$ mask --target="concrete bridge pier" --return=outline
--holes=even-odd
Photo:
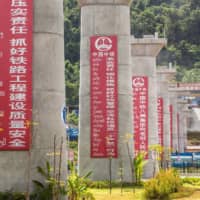
[[[67,165],[66,136],[65,126],[64,125],[61,118],[61,110],[65,101],[65,88],[64,65],[64,31],[63,0],[34,0],[34,18],[33,47],[34,51],[33,52],[33,129],[32,154],[31,165],[34,170],[37,165],[42,165],[46,159],[50,161],[53,166],[53,159],[52,155],[54,147],[54,137],[56,137],[56,153],[59,152],[61,141],[63,138],[62,155],[62,160],[61,179],[66,181]],[[56,160],[58,169],[59,153],[57,153]],[[35,178],[37,172],[33,171],[31,178]],[[48,156],[50,152],[50,156]]]
[[[184,151],[186,151],[188,144],[189,146],[188,141],[188,134],[190,127],[190,120],[192,116],[191,117],[191,112],[187,107],[187,105],[183,111],[184,115],[183,116],[183,135],[184,147]]]
[[[162,99],[163,97],[163,123],[164,143],[163,149],[164,153],[163,161],[164,161],[163,165],[167,167],[168,163],[169,165],[170,155],[170,120],[169,103],[170,105],[169,98],[169,86],[171,82],[175,79],[176,70],[170,67],[166,66],[160,66],[157,70],[158,91],[158,97],[159,95]]]
[[[178,100],[178,116],[177,121],[178,119],[177,123],[178,127],[177,125],[178,137],[179,135],[178,139],[178,143],[179,147],[178,151],[181,153],[183,153],[185,150],[186,145],[185,142],[185,134],[187,138],[187,136],[186,131],[187,133],[187,129],[186,116],[185,116],[187,112],[186,113],[188,103],[187,100]]]
[[[159,53],[161,49],[165,46],[167,42],[166,39],[156,38],[155,37],[149,38],[140,38],[140,39],[132,37],[131,40],[131,56],[132,76],[144,76],[148,77],[148,147],[151,147],[158,144],[158,134],[157,111],[157,85],[156,64],[156,57]],[[148,178],[153,176],[156,170],[156,167],[154,157],[152,154],[152,151],[148,151],[148,163],[145,168],[144,171],[144,177]]]
[[[33,63],[32,67],[33,83],[32,81],[33,89],[32,93],[33,95],[33,102],[32,113],[33,117],[30,125],[32,128],[32,142],[30,151],[1,151],[0,154],[1,159],[0,160],[0,191],[4,191],[9,190],[25,192],[33,190],[32,183],[33,179],[37,180],[41,179],[36,169],[37,166],[45,166],[47,160],[53,161],[53,156],[49,157],[48,154],[52,155],[54,147],[54,137],[56,134],[57,140],[57,144],[56,151],[59,152],[59,146],[62,136],[64,141],[63,146],[61,177],[62,180],[66,180],[67,162],[66,163],[65,130],[60,116],[61,108],[65,101],[64,69],[64,37],[63,14],[63,0],[34,0],[33,14],[34,18],[33,33]],[[56,159],[58,163],[58,155]]]
[[[90,94],[91,96],[90,84],[90,36],[108,36],[115,35],[117,36],[118,52],[118,151],[119,153],[118,158],[112,158],[112,179],[119,179],[119,171],[120,161],[122,159],[124,175],[124,181],[131,181],[131,172],[129,159],[126,146],[125,138],[127,133],[132,134],[133,131],[132,126],[132,104],[131,81],[130,54],[130,12],[129,10],[130,0],[120,0],[116,1],[110,0],[78,0],[81,7],[81,30],[80,65],[80,88],[79,95],[80,99],[79,103],[80,113],[80,122],[79,126],[80,130],[79,145],[79,174],[83,175],[90,171],[94,172],[90,175],[93,180],[107,180],[109,177],[109,158],[91,158],[90,153],[91,135],[90,106]],[[132,140],[130,138],[130,154],[133,155],[132,146],[133,148]]]

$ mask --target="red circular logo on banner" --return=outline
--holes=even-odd
[[[144,78],[138,77],[134,79],[133,80],[133,86],[138,87],[143,87],[144,85]]]
[[[95,46],[97,50],[102,51],[109,51],[112,47],[112,40],[108,37],[99,37],[95,42]]]

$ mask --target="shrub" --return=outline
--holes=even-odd
[[[172,193],[177,192],[180,188],[182,184],[182,182],[178,174],[175,170],[171,169],[167,170],[163,170],[159,172],[156,176],[145,183],[144,186],[145,191],[144,194],[145,198],[151,200],[151,199],[155,199],[160,200],[169,199],[169,195]]]
[[[89,179],[86,179],[86,183],[89,188],[104,189],[108,189],[109,187],[109,181],[107,180],[97,181],[93,181]],[[134,186],[141,187],[143,186],[143,182],[142,180],[139,186],[135,184],[135,186],[133,183],[127,182],[123,182],[123,187],[132,187]],[[115,188],[121,187],[121,182],[117,181],[112,181],[112,187]]]
[[[190,177],[186,177],[182,179],[183,183],[189,184],[195,186],[200,186],[200,178]]]
[[[39,166],[37,168],[38,173],[45,179],[43,182],[41,182],[37,180],[33,180],[34,186],[35,186],[34,189],[33,193],[31,195],[31,200],[49,200],[58,199],[64,196],[66,196],[66,182],[64,182],[58,179],[59,178],[54,178],[54,176],[52,174],[52,170],[49,162],[47,160],[46,162],[46,168]]]
[[[109,188],[109,182],[107,181],[95,181],[87,180],[86,182],[88,187],[93,188],[101,189],[105,188]]]
[[[135,177],[136,185],[140,185],[142,184],[141,182],[143,171],[144,166],[147,162],[147,160],[145,160],[146,152],[139,152],[135,157],[133,160],[134,172]]]
[[[88,191],[88,187],[87,182],[88,178],[91,174],[91,172],[90,172],[84,176],[79,176],[76,171],[74,167],[72,165],[71,172],[71,173],[68,178],[67,183],[67,190],[68,200],[93,200],[95,199],[92,193]]]
[[[69,113],[67,117],[67,122],[75,125],[78,125],[78,116],[73,112],[71,113]]]
[[[0,192],[0,200],[25,200],[25,195],[21,193],[17,193],[12,191],[13,190],[11,190],[4,192]]]

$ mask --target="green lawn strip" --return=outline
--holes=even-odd
[[[114,188],[113,187],[111,195],[109,189],[95,189],[93,188],[89,190],[93,193],[93,194],[96,200],[134,200],[141,200],[143,195],[143,188],[136,188],[134,193],[132,189],[133,188],[128,187],[124,188],[123,187],[123,191],[121,194],[121,189],[119,188]]]
[[[174,193],[170,195],[171,199],[177,199],[186,197],[190,197],[195,191],[199,191],[200,189],[199,187],[195,187],[190,185],[184,185],[180,190],[179,192],[175,193]]]
[[[123,188],[123,192],[121,195],[121,189],[119,188],[113,188],[112,191],[111,196],[108,188],[99,189],[91,188],[90,190],[93,194],[96,200],[135,200],[142,200],[144,199],[143,196],[144,189],[142,187],[136,188],[134,194],[132,188],[128,187],[124,187],[126,188]],[[187,185],[187,187],[185,186],[181,188],[179,192],[171,194],[170,197],[172,199],[177,199],[191,196],[195,191],[199,191],[200,189],[200,188],[197,188]]]

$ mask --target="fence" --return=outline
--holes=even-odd
[[[198,153],[183,153],[181,154],[172,154],[171,157],[171,167],[172,167],[176,168],[179,172],[181,176],[200,176],[200,157],[199,159],[200,154]]]

